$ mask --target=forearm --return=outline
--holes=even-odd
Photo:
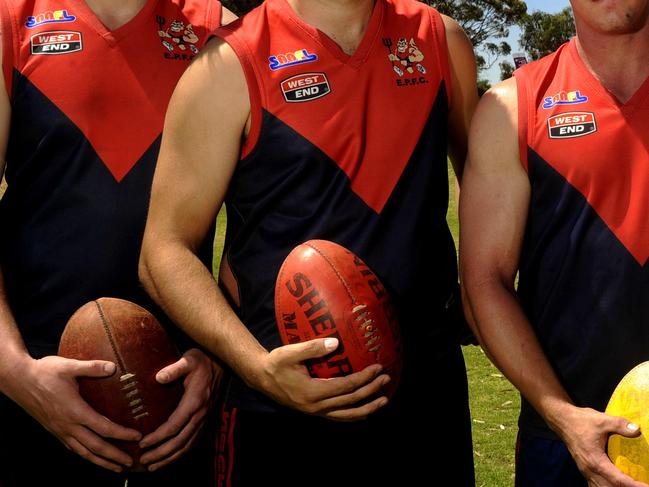
[[[564,427],[563,422],[565,417],[574,406],[543,351],[531,325],[524,313],[513,290],[496,278],[479,283],[475,283],[469,278],[466,287],[468,303],[479,339],[484,351],[497,366],[544,418],[550,427],[560,435]]]
[[[157,238],[155,244],[143,246],[140,268],[140,277],[149,293],[165,311],[170,318],[188,335],[227,364],[252,387],[259,388],[262,380],[259,370],[260,360],[267,352],[240,321],[217,285],[211,273],[191,250],[179,242],[171,242],[161,243]]]
[[[13,388],[14,382],[17,377],[24,377],[25,371],[25,365],[30,359],[30,358],[10,307],[6,296],[2,272],[0,272],[0,392],[7,395],[13,399],[14,395]]]

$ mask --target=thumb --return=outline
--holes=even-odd
[[[78,360],[68,360],[68,369],[74,376],[93,377],[105,377],[113,375],[116,372],[117,368],[113,362],[100,360],[90,360],[86,361]]]
[[[336,350],[339,344],[339,340],[335,338],[324,338],[322,339],[316,339],[304,342],[283,346],[283,354],[285,358],[289,358],[291,361],[300,362],[311,359],[322,357]]]
[[[639,436],[641,434],[639,425],[635,423],[631,422],[626,419],[622,417],[611,417],[611,433],[615,433],[630,438]]]
[[[191,370],[191,365],[185,356],[177,361],[165,367],[158,371],[155,377],[157,382],[161,384],[166,384],[174,381],[188,374]]]

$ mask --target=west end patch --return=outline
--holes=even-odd
[[[548,124],[549,137],[552,139],[573,138],[588,135],[597,131],[597,127],[594,113],[590,112],[571,112],[558,114],[548,118],[547,122]]]
[[[304,73],[288,78],[281,82],[280,86],[285,100],[289,103],[296,103],[310,101],[324,96],[330,93],[331,89],[327,78],[324,73]]]
[[[31,55],[51,55],[68,54],[83,50],[82,35],[80,32],[70,31],[47,31],[31,36]]]

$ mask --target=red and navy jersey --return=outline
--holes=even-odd
[[[176,82],[208,37],[209,32],[220,25],[221,5],[217,0],[149,0],[133,19],[114,31],[107,29],[84,2],[65,0],[0,0],[4,80],[10,96],[12,112],[6,171],[8,188],[0,204],[1,225],[0,256],[9,302],[30,352],[35,356],[56,353],[59,337],[69,316],[83,303],[101,296],[116,296],[141,302],[145,295],[138,283],[137,264],[165,111]]]
[[[530,208],[520,263],[519,295],[524,308],[550,361],[576,405],[592,407],[603,411],[616,384],[630,368],[649,358],[649,275],[646,265],[649,254],[649,144],[649,79],[627,103],[621,103],[599,83],[582,62],[574,39],[560,48],[556,53],[516,71],[519,102],[519,136],[522,160],[528,173],[531,186]],[[522,429],[548,434],[547,427],[529,404],[524,404],[521,420]]]
[[[447,124],[450,95],[449,68],[443,19],[434,9],[413,0],[377,0],[363,39],[353,55],[347,55],[330,37],[301,20],[284,0],[269,0],[241,19],[216,31],[237,53],[244,70],[250,92],[252,125],[226,196],[228,223],[225,258],[237,285],[227,287],[235,295],[241,319],[267,350],[280,345],[273,305],[275,278],[285,257],[298,244],[313,238],[335,241],[356,253],[376,272],[390,293],[400,315],[406,353],[426,353],[445,342],[445,306],[457,282],[456,253],[445,218],[448,204]]]

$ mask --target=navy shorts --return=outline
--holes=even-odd
[[[567,448],[562,441],[531,436],[519,433],[517,441],[516,462],[516,476],[515,487],[587,487],[587,482],[578,469]]]
[[[425,357],[427,367],[416,368],[423,373],[411,377],[404,371],[399,391],[387,406],[364,421],[349,423],[336,422],[291,411],[265,412],[223,407],[221,428],[218,441],[217,482],[218,487],[240,487],[279,485],[283,487],[354,486],[394,486],[415,485],[442,485],[440,471],[444,471],[443,477],[452,479],[444,484],[456,487],[474,487],[473,456],[465,370],[460,348],[456,347],[445,354],[438,364]]]
[[[0,429],[0,487],[25,487],[50,486],[79,487],[123,487],[127,477],[97,466],[69,450],[55,437],[4,395],[0,394],[0,413],[2,420]],[[200,439],[192,450],[179,460],[152,473],[129,474],[128,479],[128,487],[166,487],[186,485],[189,479],[192,486],[213,487],[215,475],[215,425],[209,424],[203,431]]]

